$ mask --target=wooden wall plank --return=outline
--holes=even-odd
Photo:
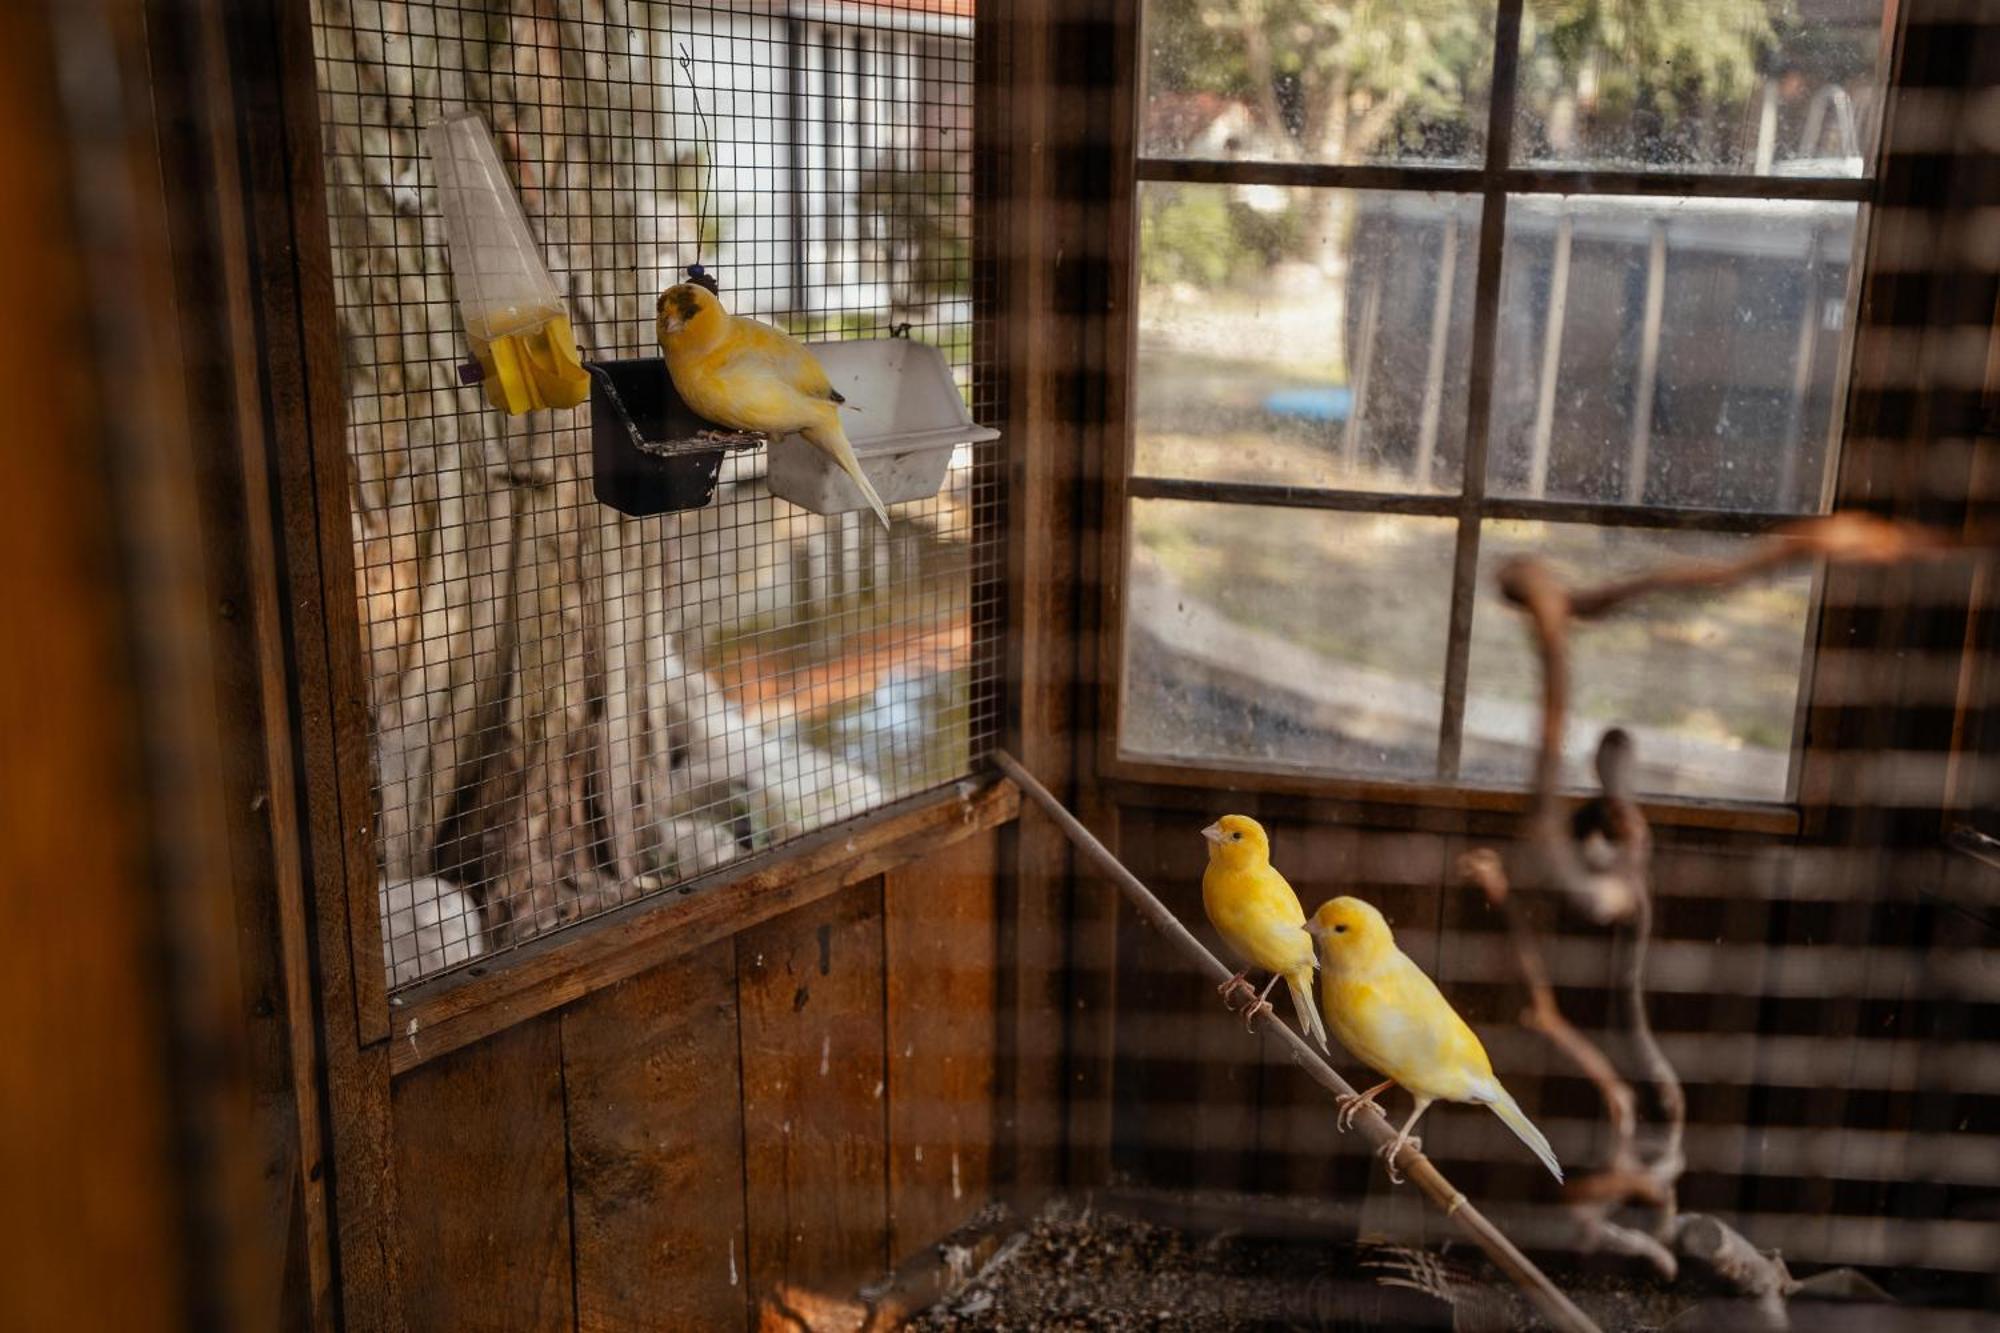
[[[998,839],[990,831],[885,875],[884,898],[890,1253],[897,1259],[916,1253],[968,1219],[988,1199],[994,1111],[997,933],[995,918]]]
[[[325,1123],[312,1111],[301,1116],[303,1222],[308,1231],[308,1280],[314,1317],[326,1327],[336,1302],[344,1328],[399,1329],[388,1025],[380,952],[369,780],[368,695],[357,633],[346,487],[345,398],[334,298],[310,7],[287,0],[237,0],[222,6],[238,103],[241,166],[251,205],[244,219],[255,275],[256,349],[265,437],[245,453],[247,504],[266,502],[274,532],[262,535],[252,557],[269,565],[254,613],[260,633],[286,648],[275,685],[291,693],[292,734],[273,768],[292,779],[271,791],[273,837],[303,844],[297,896],[286,890],[279,909],[289,958],[312,962],[287,998],[298,1082],[325,1078]],[[350,899],[364,940],[358,947],[350,931]]]
[[[753,1299],[781,1301],[784,1286],[843,1295],[888,1269],[884,1092],[882,883],[878,878],[741,933],[735,938],[740,1014],[749,1271]]]
[[[578,1328],[587,1331],[717,1328],[741,1324],[747,1316],[743,1203],[743,1146],[734,948],[723,941],[596,993],[562,1012],[562,1056],[568,1112]]]
[[[415,1071],[394,1085],[395,1166],[401,1233],[401,1287],[405,1323],[415,1330],[570,1330],[574,1323],[559,1018],[550,1016],[524,1024]]]
[[[495,961],[444,977],[399,996],[398,1024],[417,1023],[416,1038],[394,1042],[392,1064],[397,1075],[416,1065],[784,913],[879,876],[896,865],[928,855],[940,847],[1016,818],[1021,798],[1012,782],[998,778],[982,783],[960,783],[815,832],[774,853],[745,858],[678,892],[641,899],[589,922],[538,937]]]
[[[1112,1079],[1114,1114],[1112,1161],[1117,1171],[1160,1185],[1238,1190],[1252,1188],[1261,1042],[1243,1032],[1241,1020],[1228,1014],[1214,986],[1131,911],[1122,911],[1117,944],[1118,1064]],[[1206,922],[1199,887],[1206,854],[1197,829],[1225,811],[1219,808],[1202,820],[1131,809],[1120,817],[1126,863],[1206,943],[1226,958],[1226,947]]]

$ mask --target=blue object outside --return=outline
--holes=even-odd
[[[1265,396],[1262,405],[1264,410],[1272,415],[1298,417],[1319,421],[1344,422],[1351,413],[1353,397],[1351,390],[1344,386],[1311,386],[1276,390]]]

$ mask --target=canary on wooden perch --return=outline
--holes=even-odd
[[[1211,923],[1246,967],[1217,989],[1227,997],[1240,990],[1247,997],[1252,989],[1245,979],[1251,966],[1268,970],[1274,975],[1246,1010],[1247,1021],[1271,1009],[1265,998],[1281,976],[1289,984],[1302,1029],[1326,1050],[1327,1036],[1312,994],[1314,955],[1311,941],[1300,933],[1306,917],[1291,886],[1271,864],[1268,837],[1259,822],[1244,815],[1228,815],[1201,831],[1208,844],[1209,859],[1202,882],[1204,907]]]
[[[1326,1023],[1346,1049],[1388,1080],[1341,1103],[1340,1124],[1344,1129],[1361,1107],[1394,1083],[1411,1092],[1416,1104],[1396,1138],[1381,1151],[1395,1178],[1395,1159],[1406,1143],[1418,1143],[1409,1132],[1432,1101],[1443,1100],[1486,1105],[1527,1145],[1560,1182],[1563,1174],[1549,1142],[1495,1077],[1484,1046],[1427,975],[1395,943],[1391,929],[1379,910],[1361,899],[1343,896],[1324,903],[1301,930],[1318,940]]]

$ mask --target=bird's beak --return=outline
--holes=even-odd
[[[685,327],[686,321],[674,313],[663,313],[660,320],[662,332],[669,335],[682,331]]]
[[[1316,922],[1308,921],[1299,927],[1302,931],[1315,939],[1319,938],[1324,934],[1323,930]]]
[[[1220,844],[1225,838],[1219,822],[1201,829],[1201,836],[1212,844]]]

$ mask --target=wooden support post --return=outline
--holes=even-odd
[[[1529,488],[1531,497],[1539,499],[1545,496],[1552,438],[1554,404],[1558,380],[1567,303],[1567,292],[1572,248],[1573,218],[1566,207],[1558,222],[1551,268],[1550,287],[1535,418],[1532,431]]]
[[[1666,261],[1666,230],[1664,222],[1655,220],[1651,227],[1639,367],[1634,406],[1634,420],[1625,485],[1625,500],[1632,504],[1642,503],[1645,496],[1649,447],[1657,382],[1659,346],[1662,331]]]
[[[1430,342],[1416,456],[1413,471],[1413,484],[1417,490],[1429,489],[1441,413],[1444,377],[1449,341],[1450,315],[1453,302],[1460,228],[1458,215],[1454,213],[1446,222],[1430,331]]]
[[[1379,274],[1372,275],[1363,300],[1359,344],[1354,362],[1349,368],[1352,393],[1349,415],[1345,424],[1343,442],[1343,474],[1351,478],[1355,473],[1359,460],[1360,433],[1365,412],[1375,339],[1380,317],[1381,278]]]

